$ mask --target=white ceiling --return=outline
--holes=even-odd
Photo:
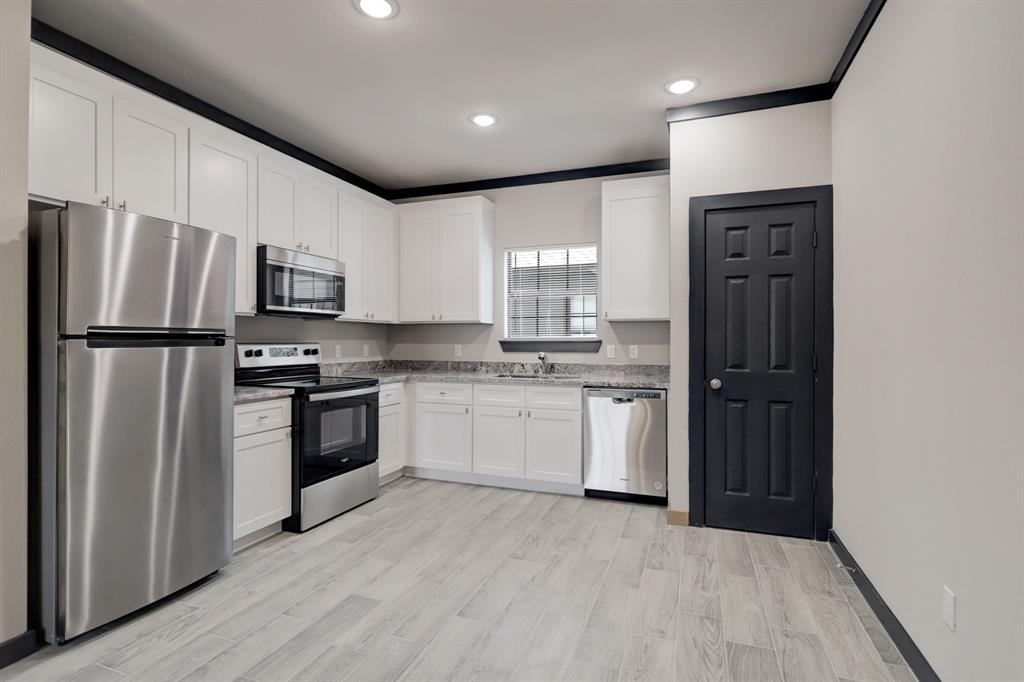
[[[174,2],[167,0],[33,0],[35,17],[186,91],[389,189],[659,158],[669,155],[665,108],[827,81],[866,5],[868,0],[398,0],[400,12],[393,20],[372,20],[359,13],[350,0],[215,0]],[[667,80],[684,75],[698,76],[702,84],[688,95],[672,96],[662,89]],[[492,129],[477,129],[466,120],[475,111],[495,112],[502,121]]]

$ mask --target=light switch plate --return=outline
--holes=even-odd
[[[368,357],[369,355],[369,344],[363,344],[363,357]]]
[[[955,632],[956,628],[956,595],[949,587],[944,585],[943,590],[942,614],[944,623],[950,631]]]
[[[638,350],[638,345],[629,345],[629,359],[638,359],[639,355]]]
[[[462,357],[462,345],[460,344],[455,344],[454,347],[454,356],[457,357]]]
[[[606,357],[610,359],[615,358],[615,347],[613,344],[609,344],[606,348]]]

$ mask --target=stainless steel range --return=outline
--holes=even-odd
[[[375,379],[321,376],[319,363],[320,349],[317,343],[291,344],[239,344],[237,350],[236,385],[293,388],[293,465],[292,516],[284,521],[284,529],[295,532],[302,532],[378,496],[378,410],[379,382]]]

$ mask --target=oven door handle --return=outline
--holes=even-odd
[[[345,391],[318,393],[313,393],[308,395],[309,402],[313,402],[329,400],[339,398],[346,398],[377,393],[379,393],[379,386],[372,386],[364,388]]]

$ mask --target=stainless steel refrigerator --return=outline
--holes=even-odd
[[[185,225],[85,204],[69,203],[67,207],[35,214],[29,240],[36,287],[32,309],[35,319],[33,410],[36,433],[32,471],[37,617],[48,642],[62,642],[116,619],[183,588],[229,563],[232,552],[232,428],[234,329],[235,241],[232,237]]]

